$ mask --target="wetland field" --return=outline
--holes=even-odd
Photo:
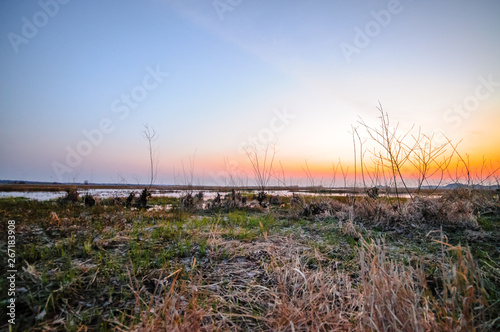
[[[218,331],[321,331],[344,330],[373,331],[492,331],[500,329],[500,205],[497,191],[466,188],[444,190],[437,195],[414,194],[407,197],[366,194],[362,191],[342,194],[274,191],[263,192],[225,188],[206,190],[178,190],[172,196],[145,189],[120,188],[122,194],[100,195],[98,191],[67,186],[42,192],[63,192],[60,196],[39,199],[4,196],[0,198],[1,242],[2,257],[7,257],[7,235],[10,228],[15,230],[15,323],[13,330],[62,331],[111,330]],[[1,316],[7,318],[9,313],[7,293],[2,291]],[[1,278],[0,289],[9,289],[10,280]],[[34,193],[33,187],[7,190]],[[8,328],[8,323],[3,319],[1,329]]]

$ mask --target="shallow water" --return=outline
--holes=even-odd
[[[13,198],[22,197],[34,200],[38,200],[42,201],[60,198],[65,196],[66,192],[17,192],[13,191],[15,192],[0,192],[0,198],[15,197]]]
[[[29,199],[42,201],[51,200],[64,197],[67,193],[63,191],[57,192],[14,192],[0,192],[0,198],[13,197],[24,197]],[[138,196],[142,190],[122,189],[90,189],[88,190],[79,190],[80,197],[86,194],[89,194],[96,198],[127,197],[131,192],[135,192]],[[156,197],[173,197],[178,198],[186,194],[189,191],[183,190],[153,190],[152,195]],[[305,191],[295,192],[302,195],[319,196],[346,196],[346,194],[340,193],[318,193]],[[203,191],[204,198],[205,200],[215,198],[219,192],[222,198],[223,197],[231,192]],[[287,190],[276,190],[272,191],[267,191],[268,196],[269,195],[292,196],[294,192]],[[399,196],[403,198],[409,198],[409,194],[400,194]],[[363,193],[358,193],[357,196],[367,196]],[[389,194],[390,197],[395,197],[395,194]],[[195,190],[193,194],[198,193]],[[387,195],[381,194],[382,197]],[[250,193],[258,193],[254,191]]]

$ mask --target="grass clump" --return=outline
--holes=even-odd
[[[473,258],[470,250],[459,245],[454,246],[442,241],[437,242],[442,245],[441,256],[437,266],[439,270],[438,282],[434,288],[430,288],[427,282],[426,275],[421,263],[413,266],[399,263],[395,260],[388,258],[383,242],[363,242],[360,252],[362,283],[361,292],[363,296],[363,307],[359,321],[361,330],[408,331],[474,331],[493,330],[497,323],[493,315],[497,311],[488,306],[488,295],[483,285],[482,272]]]

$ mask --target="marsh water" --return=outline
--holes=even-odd
[[[15,197],[23,197],[29,199],[43,201],[56,199],[64,197],[67,193],[64,191],[53,192],[49,191],[29,191],[25,192],[17,191],[0,191],[0,198]],[[131,192],[135,192],[138,196],[142,190],[136,189],[111,189],[98,189],[78,190],[79,194],[82,195],[89,194],[96,198],[128,197]],[[345,193],[339,193],[307,191],[285,190],[277,190],[265,191],[268,195],[291,196],[295,193],[298,194],[312,196],[345,196],[349,194]],[[152,195],[158,197],[174,197],[178,198],[185,195],[190,191],[184,190],[152,190]],[[219,191],[207,190],[202,192],[205,200],[216,198],[217,194],[223,196],[228,194],[231,192],[225,191]],[[400,193],[399,196],[405,198],[409,198],[409,195]],[[381,194],[381,196],[386,196],[395,197],[395,194]],[[356,194],[358,196],[365,196],[367,195],[361,192]],[[256,194],[258,191],[244,191],[247,193],[251,193]],[[199,191],[191,191],[191,193],[196,193]]]

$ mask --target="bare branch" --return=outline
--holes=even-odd
[[[147,142],[150,162],[150,166],[149,187],[150,188],[156,180],[159,161],[159,154],[157,149],[153,149],[153,142],[157,140],[158,136],[156,132],[152,126],[151,128],[148,124],[144,124],[144,129],[142,133],[144,138]]]

